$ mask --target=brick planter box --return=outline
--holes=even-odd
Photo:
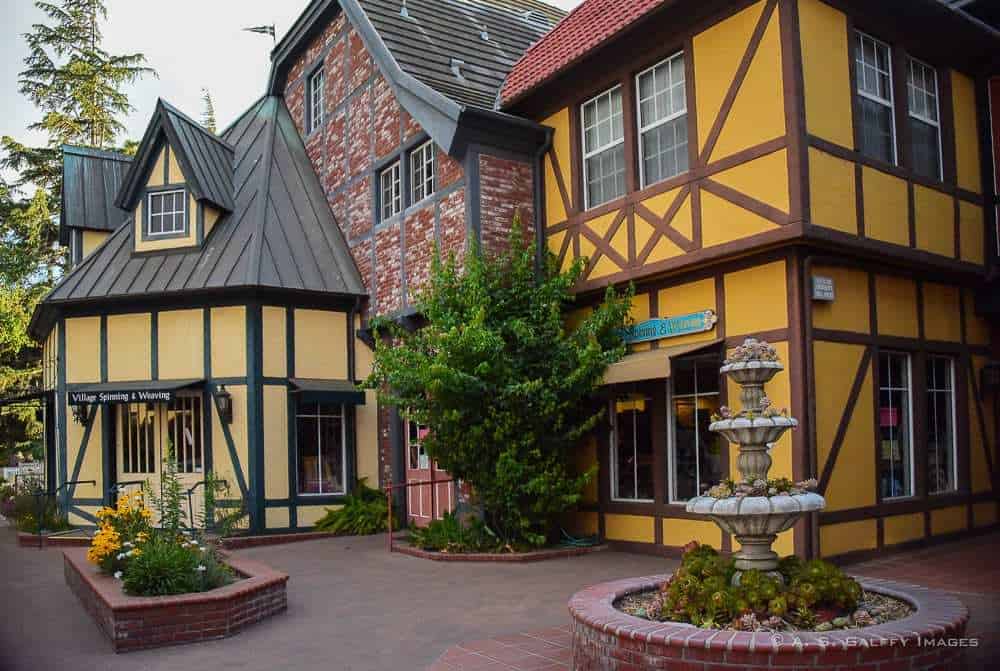
[[[221,545],[227,549],[239,549],[302,542],[337,537],[333,532],[294,532],[292,533],[270,534],[250,536],[233,536],[221,540]]]
[[[434,561],[451,562],[504,562],[513,563],[534,562],[578,556],[608,550],[608,545],[601,545],[585,547],[557,548],[521,553],[450,553],[425,550],[404,544],[394,544],[392,548],[393,552]]]
[[[86,561],[86,549],[64,549],[64,573],[66,582],[85,608],[94,618],[116,653],[227,637],[235,634],[248,626],[287,609],[286,586],[288,576],[259,563],[239,558],[228,557],[226,562],[243,578],[232,584],[207,592],[174,596],[148,597],[134,597],[123,594],[120,582],[99,572],[95,566]]]
[[[43,534],[41,535],[22,532],[18,532],[17,539],[18,545],[24,547],[29,547],[42,548],[51,546],[56,547],[88,547],[91,541],[91,537],[76,535],[55,535]]]
[[[787,667],[848,671],[855,668],[870,671],[922,671],[961,667],[968,612],[964,605],[946,593],[884,580],[861,580],[865,589],[909,601],[917,611],[909,617],[872,627],[817,633],[756,633],[701,629],[685,623],[654,622],[633,617],[615,609],[612,604],[624,594],[655,588],[668,578],[661,575],[600,584],[580,591],[570,599],[569,608],[573,624],[573,670],[578,671],[634,671],[655,670],[714,671]]]

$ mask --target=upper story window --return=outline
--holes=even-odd
[[[434,141],[429,141],[410,152],[410,167],[411,203],[416,203],[433,194],[434,190]]]
[[[380,189],[380,220],[385,221],[402,211],[402,199],[400,165],[400,161],[397,160],[381,172],[379,177]]]
[[[308,133],[318,129],[324,120],[324,100],[325,78],[323,67],[319,67],[309,78],[308,85],[308,106],[309,114]]]
[[[586,208],[592,208],[624,195],[625,191],[624,131],[623,122],[622,92],[619,86],[601,94],[582,105],[583,133],[584,183]]]
[[[858,32],[855,56],[858,103],[860,114],[860,152],[866,156],[892,164],[896,164],[896,151],[893,89],[890,46],[866,34]]]
[[[913,171],[922,176],[934,179],[942,179],[941,156],[941,140],[937,76],[934,69],[912,58],[908,60],[907,77],[908,114],[910,130],[912,163]]]
[[[183,234],[186,229],[186,194],[184,189],[161,191],[148,194],[148,204],[147,235],[152,236]]]
[[[688,142],[684,60],[683,53],[679,53],[641,73],[637,77],[637,87],[640,165],[641,183],[643,187],[669,178],[688,170]]]

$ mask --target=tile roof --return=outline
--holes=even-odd
[[[75,146],[63,145],[63,182],[60,213],[60,240],[65,244],[69,241],[69,228],[112,231],[119,227],[129,214],[115,205],[115,199],[132,159],[125,154]]]
[[[60,305],[115,298],[139,298],[226,289],[280,289],[323,293],[336,296],[363,296],[367,292],[283,99],[266,95],[225,131],[221,139],[234,148],[232,190],[229,195],[234,209],[220,218],[200,247],[168,250],[160,253],[133,254],[131,218],[59,282],[35,311],[31,332],[43,337]]]
[[[652,11],[664,4],[668,0],[585,0],[544,37],[527,50],[510,71],[500,93],[501,107],[506,107],[522,98],[538,86],[554,77]]]
[[[525,51],[564,16],[563,11],[535,0],[407,0],[405,18],[400,0],[357,0],[390,52],[403,71],[460,104],[495,110],[499,91],[509,70]]]

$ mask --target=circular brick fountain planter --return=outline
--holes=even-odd
[[[686,623],[654,622],[630,616],[616,609],[613,604],[624,595],[656,588],[669,577],[662,575],[599,584],[580,591],[570,599],[569,609],[573,622],[573,670],[578,671],[616,671],[716,669],[754,669],[790,666],[845,671],[849,669],[918,671],[952,668],[961,661],[969,612],[961,602],[946,593],[884,580],[860,579],[864,589],[905,600],[915,608],[915,614],[899,620],[860,629],[797,633],[743,632],[698,628]]]

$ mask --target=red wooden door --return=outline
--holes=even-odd
[[[432,463],[423,447],[423,440],[427,434],[428,428],[411,421],[406,421],[405,426],[407,467],[406,475],[407,508],[409,523],[425,527],[432,519],[440,519],[445,513],[453,511],[455,507],[455,489],[448,473],[439,469]]]

